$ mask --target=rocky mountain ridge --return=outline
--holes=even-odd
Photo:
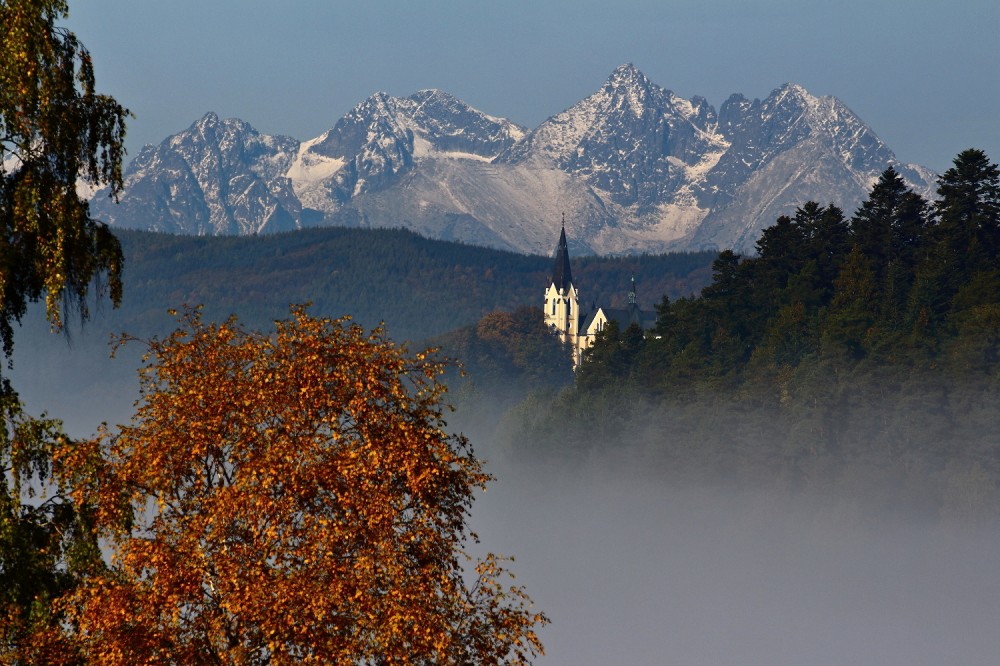
[[[934,174],[920,166],[904,165],[864,122],[834,97],[815,97],[794,83],[781,86],[762,101],[733,94],[717,111],[703,98],[685,99],[655,84],[630,63],[617,68],[597,92],[531,130],[481,112],[443,91],[423,90],[401,99],[379,92],[359,104],[322,135],[304,142],[288,137],[263,135],[242,121],[209,115],[157,146],[146,146],[126,169],[124,192],[118,205],[98,193],[91,203],[94,214],[114,225],[192,234],[253,234],[324,225],[410,228],[427,236],[526,252],[548,253],[564,212],[574,252],[604,254],[731,247],[750,252],[761,230],[808,200],[837,203],[849,213],[863,200],[876,177],[891,164],[922,194],[932,194]]]

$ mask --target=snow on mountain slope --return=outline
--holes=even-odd
[[[293,189],[303,206],[319,210],[327,206],[327,197],[323,184],[334,176],[346,163],[345,158],[328,157],[309,150],[314,146],[326,139],[327,133],[312,140],[301,143],[295,158],[284,175],[292,182]]]
[[[327,195],[325,200],[315,202],[314,207],[327,213],[335,213],[339,206],[362,194],[390,187],[422,160],[446,157],[488,161],[523,136],[523,130],[511,122],[482,114],[449,94],[434,90],[424,90],[405,98],[396,98],[379,92],[357,106],[336,123],[333,129],[304,149],[304,157],[342,161],[342,166],[321,182]]]
[[[849,214],[861,203],[878,177],[890,165],[905,177],[916,191],[927,197],[933,196],[934,175],[928,170],[899,163],[892,152],[864,122],[836,97],[815,97],[798,85],[786,84],[774,90],[765,100],[749,101],[741,95],[732,95],[720,109],[720,129],[730,141],[730,147],[707,176],[705,202],[712,210],[688,241],[691,247],[731,247],[744,252],[751,252],[761,231],[782,215],[791,215],[805,202],[835,203]]]
[[[577,252],[611,253],[733,247],[751,252],[761,229],[809,200],[839,204],[849,215],[884,169],[893,165],[921,195],[932,196],[935,174],[919,166],[899,164],[892,152],[863,121],[835,97],[815,97],[798,85],[784,84],[762,100],[733,95],[717,111],[702,98],[685,99],[649,81],[638,69],[628,63],[616,69],[596,92],[529,131],[506,120],[482,113],[443,91],[425,89],[402,99],[378,92],[360,103],[320,136],[305,142],[259,134],[246,123],[209,114],[186,130],[142,151],[127,169],[125,193],[117,207],[98,195],[92,208],[98,216],[116,224],[185,233],[258,233],[318,224],[409,227],[429,236],[547,254],[564,212]]]
[[[550,118],[500,158],[501,162],[515,164],[537,159],[579,177],[616,203],[627,207],[635,206],[637,211],[651,210],[663,203],[672,203],[674,194],[699,178],[706,164],[718,159],[728,146],[726,140],[717,133],[717,121],[714,110],[701,98],[689,101],[653,84],[631,64],[617,68],[599,91],[567,110]]]
[[[298,147],[298,140],[262,135],[245,122],[235,119],[222,120],[210,112],[185,131],[167,138],[158,146],[145,146],[125,171],[123,196],[117,205],[98,192],[92,203],[93,214],[113,224],[163,231],[198,234],[248,234],[293,229],[301,225],[301,205],[286,175]]]

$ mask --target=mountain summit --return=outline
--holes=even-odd
[[[716,157],[726,146],[725,140],[716,134],[717,115],[704,99],[685,100],[651,82],[632,65],[624,65],[615,71],[600,90],[567,110],[548,119],[497,161],[502,163],[519,164],[534,162],[559,169],[580,178],[621,206],[637,206],[640,212],[649,212],[692,181],[690,169]]]
[[[780,85],[764,101],[733,94],[717,111],[702,97],[686,99],[652,82],[631,63],[619,66],[596,92],[529,131],[505,119],[490,116],[439,90],[422,90],[402,99],[378,92],[356,106],[322,135],[307,141],[262,135],[244,122],[209,114],[186,130],[142,151],[127,169],[121,205],[96,196],[94,214],[117,225],[183,233],[234,234],[259,233],[319,224],[358,226],[406,226],[428,236],[526,252],[547,253],[557,232],[559,212],[566,212],[575,252],[615,253],[714,248],[751,251],[762,229],[807,201],[834,202],[850,212],[864,199],[873,181],[891,165],[921,193],[930,194],[935,174],[918,166],[903,165],[868,126],[835,97],[817,97],[795,84]]]

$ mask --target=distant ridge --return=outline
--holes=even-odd
[[[918,166],[901,164],[870,127],[834,97],[815,97],[798,85],[784,84],[762,100],[733,95],[717,111],[703,98],[684,99],[652,82],[631,63],[618,67],[596,92],[531,130],[481,112],[445,92],[427,89],[401,99],[379,92],[359,104],[320,136],[306,141],[261,134],[245,122],[209,114],[157,146],[146,146],[126,169],[125,192],[117,206],[99,192],[92,201],[94,214],[116,226],[203,235],[248,235],[323,225],[358,227],[407,227],[427,236],[528,253],[548,253],[559,228],[559,213],[566,212],[575,255],[732,248],[750,252],[761,230],[809,200],[837,204],[850,213],[864,199],[873,181],[891,165],[921,194],[931,195],[936,174]]]
[[[253,327],[267,328],[275,318],[286,317],[289,303],[312,302],[315,311],[332,318],[348,314],[368,329],[384,321],[394,339],[421,340],[479,320],[487,312],[537,304],[551,274],[552,258],[425,238],[406,229],[313,228],[296,233],[222,237],[179,235],[123,230],[119,232],[126,258],[125,280],[134,287],[126,292],[122,309],[105,313],[118,329],[138,334],[159,333],[161,325],[136,328],[136,322],[159,320],[169,325],[166,310],[184,304],[204,304],[207,316],[216,319],[235,313]],[[586,277],[588,288],[583,298],[625,302],[631,273],[640,274],[650,308],[666,293],[672,298],[695,293],[710,281],[711,252],[690,254],[582,258],[574,261],[574,272]]]
[[[16,340],[15,383],[36,414],[47,410],[74,424],[86,424],[79,436],[92,434],[96,418],[126,422],[130,418],[141,345],[129,345],[118,353],[115,361],[109,360],[109,337],[124,332],[139,338],[164,335],[177,326],[166,311],[186,305],[203,305],[206,321],[218,321],[235,313],[246,327],[268,331],[275,320],[287,317],[289,304],[311,302],[313,314],[334,317],[348,315],[367,330],[385,322],[387,334],[396,341],[410,341],[414,351],[427,339],[476,322],[491,311],[537,305],[551,275],[552,261],[548,256],[524,255],[465,244],[428,239],[403,229],[321,228],[256,236],[193,236],[126,230],[117,231],[126,257],[122,308],[96,307],[83,331],[71,326],[72,346],[61,336],[50,334],[43,308],[32,308]],[[601,302],[625,302],[629,277],[634,271],[642,280],[647,307],[657,304],[664,293],[676,297],[696,293],[711,280],[712,253],[661,256],[597,257],[574,259],[573,272],[587,282],[583,297]],[[120,404],[120,409],[109,414],[108,404]]]

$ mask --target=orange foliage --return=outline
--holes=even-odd
[[[56,461],[61,475],[76,476],[77,500],[93,505],[114,556],[108,573],[90,579],[63,603],[69,632],[87,661],[104,664],[391,664],[523,664],[542,651],[534,629],[546,621],[519,587],[510,587],[501,560],[492,556],[465,572],[466,519],[474,491],[489,480],[465,439],[443,430],[441,365],[424,354],[411,355],[376,331],[370,335],[345,320],[316,319],[297,306],[271,336],[245,330],[233,319],[221,324],[204,324],[196,310],[181,314],[182,326],[167,338],[150,342],[141,375],[142,395],[132,424],[61,454]]]
[[[519,334],[513,315],[507,312],[495,311],[486,314],[478,323],[476,328],[477,334],[483,340],[505,341]]]

